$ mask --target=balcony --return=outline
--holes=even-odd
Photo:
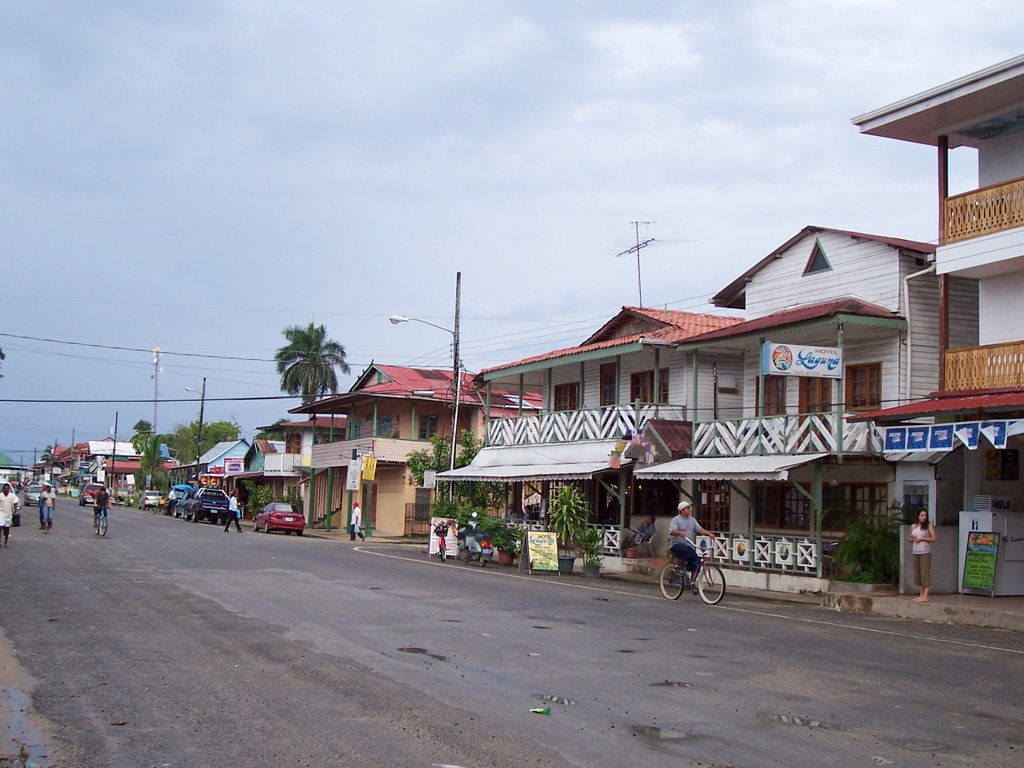
[[[945,199],[945,224],[942,241],[945,245],[1024,226],[1024,178],[991,186]]]
[[[1024,341],[980,346],[946,351],[944,357],[944,387],[946,391],[965,391],[995,389],[1018,388],[1024,387]]]
[[[711,456],[788,455],[814,453],[835,453],[872,455],[881,453],[883,444],[870,422],[848,423],[832,414],[815,413],[802,415],[790,415],[699,423],[695,425],[692,452],[693,457]]]
[[[264,456],[264,464],[263,471],[265,476],[299,476],[299,469],[303,464],[303,458],[302,454],[294,453],[269,453]]]
[[[557,411],[527,416],[492,420],[488,423],[486,445],[491,446],[514,446],[614,439],[622,439],[626,433],[642,430],[650,419],[686,420],[686,407],[667,404],[643,404],[639,405],[620,405],[571,411]]]
[[[361,455],[372,455],[380,462],[404,464],[409,453],[430,448],[430,441],[376,437],[362,437],[358,438],[322,443],[312,446],[312,463],[318,470],[330,467],[347,467],[354,451]]]

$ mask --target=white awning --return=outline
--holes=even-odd
[[[830,454],[804,454],[802,455],[762,455],[731,457],[708,457],[680,459],[636,470],[632,473],[636,479],[707,479],[730,480],[787,480],[790,470],[826,457]]]
[[[468,466],[438,474],[437,479],[510,482],[536,479],[541,480],[586,479],[598,472],[611,469],[610,462],[617,441],[591,441],[561,444],[520,446],[496,446],[483,448]],[[622,466],[628,464],[629,460],[621,459]]]

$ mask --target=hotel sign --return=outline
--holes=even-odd
[[[795,376],[841,379],[843,371],[842,349],[833,347],[822,347],[766,342],[762,346],[762,375]]]

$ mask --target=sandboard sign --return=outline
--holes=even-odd
[[[962,593],[994,595],[994,586],[1000,534],[993,532],[987,532],[969,531],[968,535],[963,572]]]
[[[525,569],[530,575],[534,571],[558,571],[557,542],[555,532],[527,531],[524,537],[523,547],[520,559],[519,569],[521,573]]]

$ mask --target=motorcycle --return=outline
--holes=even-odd
[[[459,531],[457,538],[458,542],[457,558],[465,564],[476,562],[483,568],[493,555],[493,545],[489,536],[477,531],[475,526],[468,526]]]

